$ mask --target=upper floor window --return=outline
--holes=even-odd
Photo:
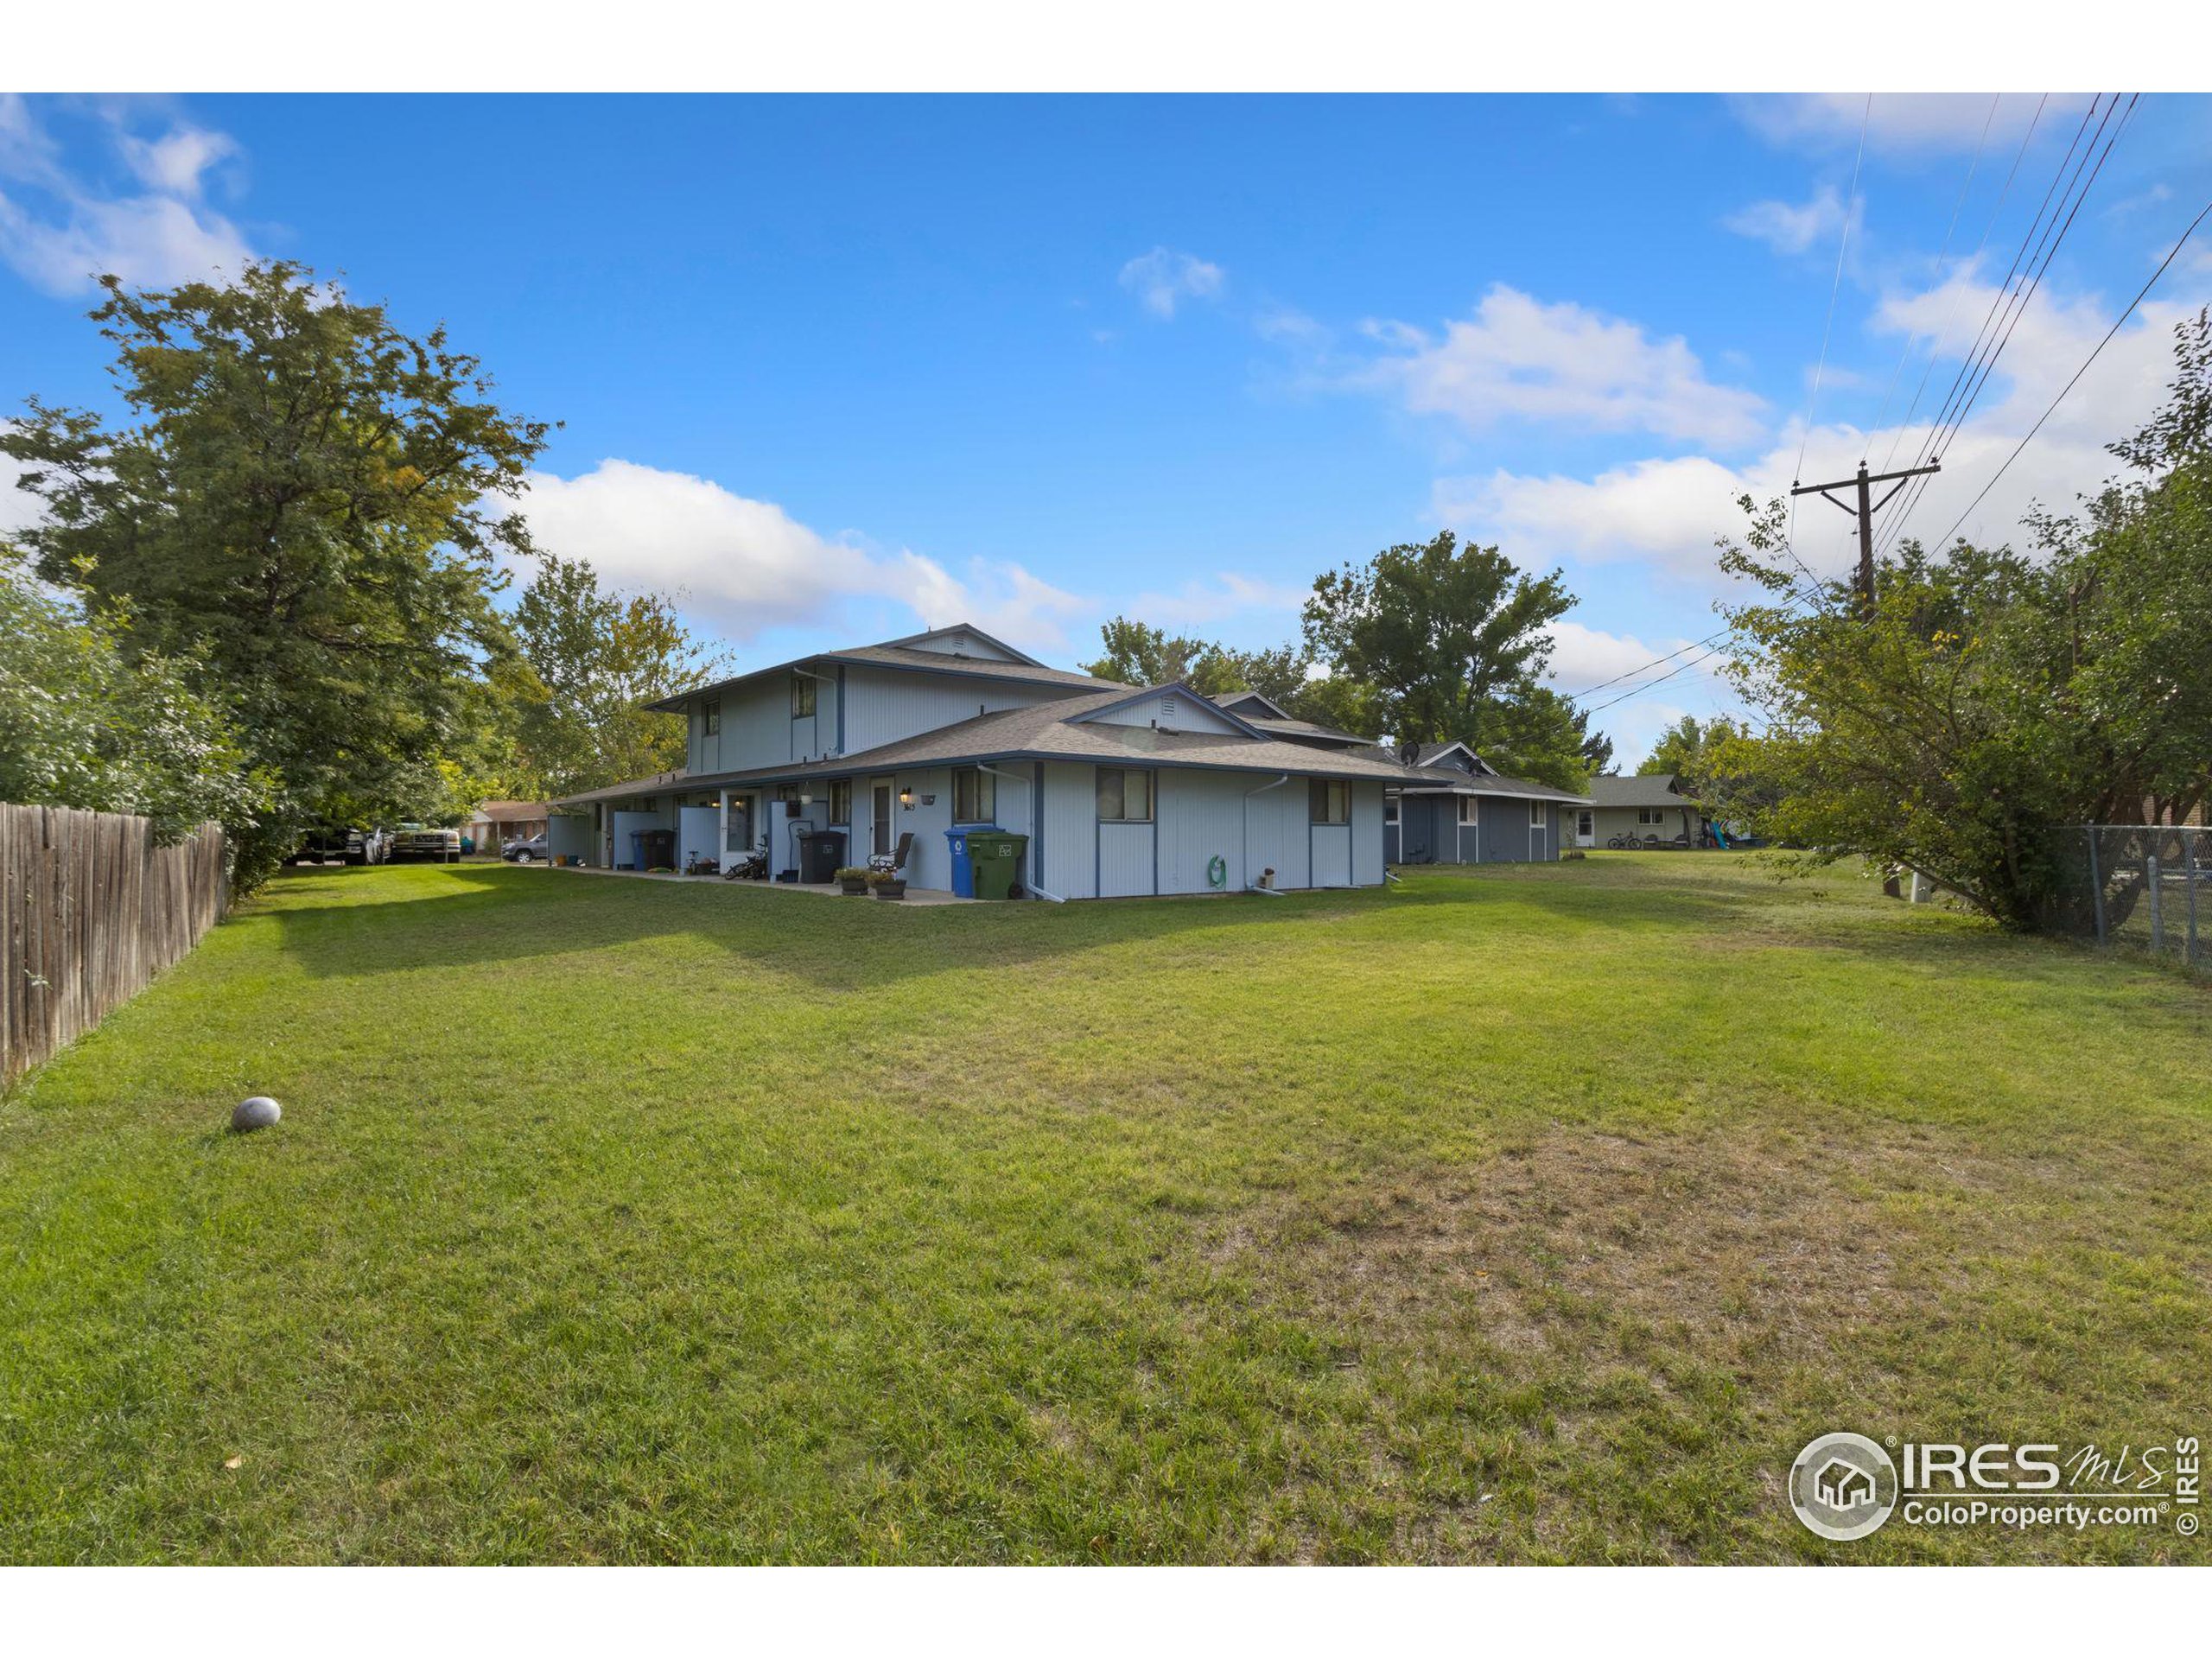
[[[1150,771],[1102,767],[1097,770],[1096,786],[1097,816],[1102,822],[1149,822],[1153,817],[1153,777]]]
[[[708,701],[703,707],[703,734],[709,737],[719,735],[721,721],[721,702],[717,699]]]
[[[957,823],[986,823],[995,821],[995,777],[977,767],[960,767],[953,769],[953,821]]]
[[[1458,821],[1460,826],[1476,826],[1478,823],[1478,798],[1470,795],[1458,797]]]
[[[1343,780],[1313,779],[1309,784],[1310,821],[1316,824],[1343,824],[1350,823],[1350,784]]]
[[[793,671],[791,682],[791,715],[793,719],[812,716],[816,713],[817,683],[811,676],[801,671]]]

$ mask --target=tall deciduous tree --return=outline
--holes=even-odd
[[[617,594],[604,590],[591,563],[545,553],[516,605],[513,620],[519,658],[503,680],[523,760],[540,790],[556,795],[677,769],[685,761],[686,735],[681,716],[648,712],[643,706],[704,683],[723,664],[723,653],[693,639],[666,595]]]
[[[1548,659],[1551,645],[1544,627],[1575,604],[1555,572],[1532,579],[1496,548],[1459,544],[1448,530],[1427,543],[1392,546],[1363,566],[1348,566],[1319,577],[1303,612],[1308,648],[1340,673],[1374,684],[1383,693],[1395,734],[1401,741],[1457,739],[1478,748],[1490,741],[1503,703],[1529,693]]]
[[[302,823],[343,801],[382,814],[410,813],[429,789],[471,682],[506,642],[489,596],[499,584],[494,554],[531,551],[524,523],[499,502],[517,493],[550,429],[501,409],[477,359],[453,349],[442,327],[414,338],[396,328],[381,306],[359,302],[287,261],[250,264],[232,286],[191,283],[165,292],[133,292],[111,276],[94,318],[117,348],[111,372],[132,419],[113,429],[93,414],[31,402],[29,416],[0,438],[0,448],[29,466],[23,486],[44,500],[47,521],[22,535],[42,577],[131,604],[130,646],[195,663],[235,709],[251,760],[276,780],[280,798],[241,860],[247,881],[273,865]]]

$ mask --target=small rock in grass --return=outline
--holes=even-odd
[[[231,1123],[234,1130],[244,1132],[273,1126],[282,1118],[281,1108],[276,1101],[268,1096],[257,1096],[242,1101],[233,1111]]]

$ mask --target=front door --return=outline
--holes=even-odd
[[[895,795],[893,779],[879,779],[873,781],[871,786],[871,855],[887,855],[895,849],[893,830]]]
[[[1591,809],[1578,810],[1576,817],[1575,846],[1587,848],[1595,846],[1594,816]]]

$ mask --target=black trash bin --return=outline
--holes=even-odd
[[[808,884],[826,883],[835,880],[836,870],[842,866],[847,836],[842,829],[816,828],[798,831],[800,880]]]
[[[639,871],[675,868],[676,831],[671,828],[632,832],[634,865]]]

